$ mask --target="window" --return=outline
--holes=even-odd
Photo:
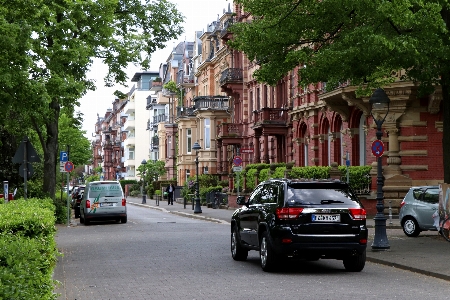
[[[208,174],[208,166],[205,166],[203,169],[203,174]]]
[[[135,150],[134,148],[130,148],[128,154],[128,158],[129,160],[133,160],[135,159],[134,156],[134,150]]]
[[[168,144],[167,148],[166,157],[170,157],[170,152],[172,148],[172,137],[170,136],[168,136]]]
[[[190,154],[192,153],[192,139],[191,128],[187,128],[186,131],[187,150],[187,153]]]
[[[187,169],[185,175],[185,181],[188,182],[190,177],[190,171],[191,170]]]
[[[211,145],[211,139],[210,124],[210,120],[211,119],[208,118],[204,119],[205,131],[204,141],[204,145],[205,149],[210,149]]]

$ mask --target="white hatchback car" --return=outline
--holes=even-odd
[[[91,221],[98,220],[109,220],[113,219],[118,222],[127,223],[127,218],[126,199],[125,199],[121,185],[118,181],[94,181],[86,185],[82,200],[80,206],[80,222],[88,226]]]

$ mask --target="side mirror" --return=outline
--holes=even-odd
[[[245,203],[245,196],[238,196],[236,201],[238,205],[245,205],[246,201]]]

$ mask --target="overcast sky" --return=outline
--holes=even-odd
[[[162,49],[152,54],[151,67],[150,71],[158,71],[159,65],[166,60],[175,45],[184,40],[193,41],[195,31],[206,30],[206,26],[216,20],[218,16],[222,16],[224,9],[228,9],[228,5],[232,6],[232,0],[169,0],[177,5],[178,10],[184,15],[185,23],[183,24],[184,32],[178,39],[168,42],[165,49]],[[112,103],[114,99],[113,91],[118,90],[124,92],[128,92],[134,83],[128,82],[128,88],[118,85],[111,88],[105,88],[103,79],[108,69],[100,62],[96,60],[88,77],[96,80],[97,87],[96,91],[89,91],[80,101],[80,107],[76,109],[84,114],[83,130],[86,130],[86,135],[91,141],[97,118],[97,112],[102,118],[108,108],[112,108]],[[141,71],[139,67],[130,66],[127,71],[128,78],[132,78],[135,73]]]

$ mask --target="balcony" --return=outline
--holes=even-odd
[[[243,133],[243,124],[226,123],[222,123],[217,126],[217,134],[218,138],[232,138],[241,137]]]
[[[162,90],[162,83],[161,81],[157,82],[159,81],[153,81],[151,85],[150,91],[157,92]]]
[[[177,107],[177,117],[186,117],[195,116],[195,107]]]
[[[152,108],[153,105],[156,104],[157,100],[155,99],[151,99],[151,96],[150,95],[147,99],[146,98],[147,102],[146,108],[147,110]]]
[[[177,75],[177,86],[179,86],[187,88],[191,88],[195,86],[195,79],[193,74],[189,75],[184,75],[184,71],[180,71]]]
[[[127,131],[133,130],[135,127],[135,119],[130,119],[131,118],[127,119],[127,120],[124,125],[124,130]]]
[[[126,159],[124,162],[124,167],[133,166],[135,166],[136,163],[134,159]]]
[[[279,135],[283,135],[287,134],[287,130],[289,123],[288,109],[282,108],[264,108],[260,110],[253,111],[253,124],[252,128],[255,130],[264,130],[264,132],[268,134]]]
[[[234,23],[234,19],[233,18],[229,18],[229,19],[225,21],[222,30],[221,28],[220,36],[222,39],[229,40],[231,37],[232,33],[228,30],[230,26]]]
[[[218,110],[225,110],[229,108],[229,100],[228,96],[198,96],[193,99],[194,105],[194,109],[199,110],[205,110],[209,109]]]
[[[167,89],[163,88],[162,91],[162,96],[167,98],[171,98],[175,96],[177,94],[173,92],[172,92]]]
[[[134,146],[136,142],[135,143],[135,138],[134,136],[132,137],[128,137],[124,142],[126,147]]]
[[[164,95],[163,96],[163,92],[159,92],[156,99],[156,104],[163,104],[161,105],[169,104],[169,98]]]
[[[126,114],[130,114],[135,112],[135,102],[133,101],[128,101],[125,107],[124,108],[124,113]]]
[[[228,68],[223,71],[220,78],[219,83],[221,87],[226,87],[226,85],[231,84],[238,84],[242,85],[243,77],[243,70],[240,68]]]
[[[155,127],[159,124],[157,123],[166,122],[168,121],[168,116],[164,114],[161,114],[153,116],[153,126],[155,126]]]

